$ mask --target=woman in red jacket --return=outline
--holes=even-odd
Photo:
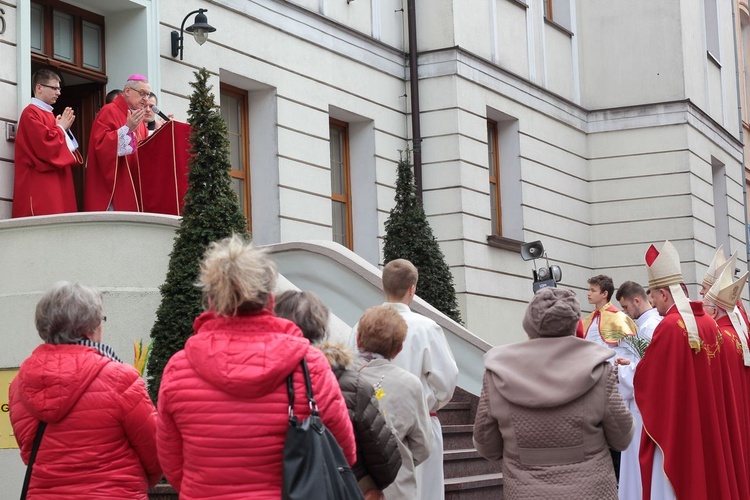
[[[28,463],[39,421],[47,422],[35,462],[27,496],[28,500],[51,499],[102,499],[121,498],[147,500],[147,488],[157,483],[162,476],[155,448],[156,411],[147,394],[145,384],[134,367],[122,363],[108,346],[101,344],[103,316],[102,296],[95,289],[77,284],[58,283],[42,297],[36,308],[36,328],[44,342],[21,365],[19,373],[10,385],[10,418],[23,460]]]
[[[309,345],[296,324],[273,315],[273,292],[276,280],[275,266],[262,252],[235,235],[210,246],[201,265],[200,284],[209,310],[198,317],[194,325],[195,334],[187,341],[184,349],[173,356],[164,370],[158,400],[157,449],[167,478],[183,500],[214,498],[225,500],[278,500],[281,496],[282,453],[288,422],[287,376],[294,373],[295,394],[303,395],[305,390],[300,363],[303,357],[307,360],[314,393],[322,420],[336,438],[351,465],[356,459],[355,441],[346,406],[335,377],[322,353]],[[301,420],[311,414],[305,397],[296,397],[294,412]]]

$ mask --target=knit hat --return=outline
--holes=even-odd
[[[574,334],[580,318],[580,306],[573,291],[554,287],[546,287],[539,290],[529,304],[522,324],[530,339],[542,337],[560,337]]]

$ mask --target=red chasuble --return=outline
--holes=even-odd
[[[102,107],[92,125],[87,161],[84,205],[86,211],[107,211],[110,203],[115,211],[142,211],[140,185],[140,168],[137,147],[138,143],[147,136],[147,127],[142,121],[134,131],[135,143],[131,142],[133,153],[123,156],[117,156],[118,148],[118,130],[126,125],[129,109],[121,94],[111,103]]]
[[[641,442],[640,457],[644,499],[650,499],[654,455],[657,445],[664,455],[664,472],[679,500],[731,499],[749,498],[747,475],[744,459],[744,445],[737,418],[736,394],[730,371],[730,356],[723,351],[736,348],[724,340],[712,318],[705,314],[700,303],[691,302],[702,345],[700,352],[696,353],[688,344],[687,331],[677,309],[673,306],[655,330],[652,341],[636,370],[634,382],[635,399],[643,419],[643,433]]]
[[[15,148],[15,169],[12,217],[20,217],[72,212],[77,212],[77,208],[71,166],[83,164],[79,151],[71,152],[66,144],[65,133],[57,124],[53,113],[45,111],[32,104],[24,109],[19,120]]]
[[[743,456],[745,463],[746,473],[745,477],[750,484],[750,427],[745,423],[750,415],[750,368],[744,365],[742,345],[737,332],[728,316],[717,319],[717,325],[725,341],[723,352],[727,354],[730,363],[729,367],[735,394],[733,399],[738,413],[737,420],[740,430],[743,434]],[[736,452],[736,445],[732,450]]]

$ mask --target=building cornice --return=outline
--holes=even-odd
[[[208,0],[208,2],[235,12],[253,20],[343,56],[349,58],[398,78],[404,78],[405,64],[405,52],[343,24],[339,23],[311,10],[284,0]]]
[[[500,67],[459,47],[451,47],[422,53],[419,59],[420,79],[425,79],[456,75],[481,86],[587,134],[682,124],[690,125],[730,154],[738,161],[742,161],[742,142],[688,99],[668,102],[647,103],[624,107],[589,110],[514,73]]]

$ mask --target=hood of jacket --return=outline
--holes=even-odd
[[[340,378],[343,371],[352,366],[355,360],[355,354],[353,350],[342,343],[338,343],[322,342],[324,343],[313,345],[321,350],[328,361],[337,378]]]
[[[22,402],[34,418],[49,423],[54,423],[63,419],[70,411],[106,364],[112,361],[102,355],[96,349],[75,344],[64,344],[60,345],[42,344],[35,349],[30,357],[22,363],[16,381]]]
[[[256,398],[271,393],[279,387],[289,374],[297,368],[309,349],[309,342],[293,322],[275,316],[265,309],[258,312],[229,317],[218,316],[211,312],[202,313],[194,322],[195,334],[189,338],[185,346],[185,352],[189,363],[199,376],[221,390],[236,397]]]
[[[485,367],[491,374],[491,382],[505,399],[517,405],[532,408],[546,408],[555,407],[573,401],[587,392],[599,381],[605,368],[604,362],[615,354],[613,350],[579,338],[569,336],[556,338],[539,338],[515,344],[493,348],[484,356]]]

